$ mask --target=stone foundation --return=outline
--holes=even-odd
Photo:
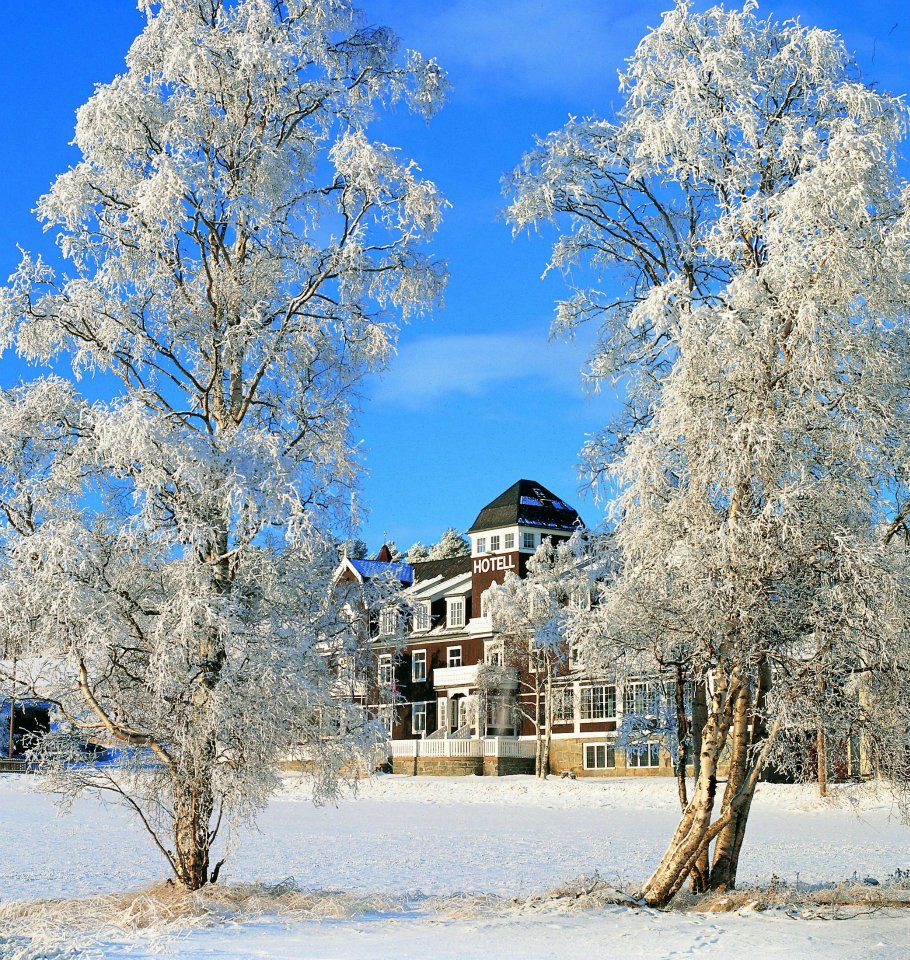
[[[565,772],[572,772],[578,777],[621,777],[634,776],[638,777],[675,776],[670,755],[662,747],[660,755],[660,765],[656,767],[626,767],[625,752],[618,747],[615,752],[615,767],[600,769],[584,769],[584,743],[604,742],[595,738],[585,740],[577,739],[555,739],[551,741],[550,752],[550,774],[559,775]]]
[[[534,774],[534,759],[516,758],[475,758],[395,757],[392,766],[392,772],[399,775],[416,776],[464,776],[468,775],[485,776],[507,776],[523,774]]]
[[[522,758],[494,758],[486,757],[484,761],[484,776],[508,776],[528,774],[534,774],[534,759]]]

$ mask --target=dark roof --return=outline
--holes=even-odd
[[[414,582],[426,581],[440,576],[445,580],[464,573],[470,572],[472,568],[472,561],[470,556],[460,556],[438,560],[415,562],[412,566],[414,573]]]
[[[536,481],[521,479],[481,510],[468,532],[473,533],[515,524],[573,531],[585,525],[575,509],[561,500]]]
[[[367,580],[377,576],[388,575],[392,576],[404,583],[412,583],[414,579],[414,568],[408,563],[391,563],[378,560],[371,560],[348,558],[348,562]]]

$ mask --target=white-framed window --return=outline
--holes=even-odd
[[[481,554],[486,552],[486,537],[478,537],[476,541],[476,551]]]
[[[600,685],[582,686],[581,691],[581,721],[614,719],[616,715],[616,694],[615,685]]]
[[[442,697],[437,700],[437,730],[447,730],[449,726],[448,701],[447,697]]]
[[[383,727],[388,737],[391,739],[393,732],[394,711],[392,705],[381,705],[378,709],[377,719]]]
[[[492,535],[490,538],[490,548],[491,552],[495,552],[500,550],[501,539],[500,535]]]
[[[425,682],[427,678],[427,654],[426,650],[416,650],[412,652],[412,682]]]
[[[427,702],[416,702],[412,704],[412,714],[411,718],[413,734],[423,734],[426,732],[427,710]]]
[[[451,646],[447,648],[447,667],[462,667],[462,648],[459,644],[458,646]]]
[[[485,642],[485,663],[491,666],[500,667],[504,667],[504,656],[503,641],[499,639]]]
[[[411,680],[415,683],[423,683],[427,677],[427,654],[426,650],[411,650]]]
[[[574,689],[571,687],[557,687],[552,691],[553,703],[552,715],[554,723],[574,723],[575,705]]]
[[[431,624],[431,605],[429,601],[420,601],[413,606],[413,631],[425,631],[429,629]]]
[[[529,641],[529,657],[528,666],[529,672],[534,673],[547,669],[547,665],[546,650],[539,646],[532,637]]]
[[[582,610],[590,609],[591,605],[591,595],[589,586],[586,584],[580,584],[573,588],[570,595],[570,606],[575,609]]]
[[[652,681],[626,683],[623,693],[623,710],[626,715],[635,715],[643,717],[656,717],[658,712],[659,692],[658,684]]]
[[[382,610],[380,616],[380,634],[385,636],[395,634],[397,626],[397,610],[393,607],[389,607]]]
[[[536,543],[536,535],[532,532],[523,532],[522,537],[523,549],[535,549]]]
[[[336,666],[338,682],[344,685],[349,686],[354,683],[355,675],[355,664],[353,658],[347,655],[339,656]]]
[[[529,616],[533,619],[537,619],[548,618],[550,613],[551,597],[545,588],[539,586],[529,591],[528,604],[528,610]]]
[[[393,663],[391,654],[381,654],[378,659],[378,681],[381,686],[391,686],[393,679]]]
[[[660,764],[660,748],[658,743],[654,742],[631,745],[626,748],[626,762],[628,767],[637,768],[657,768]]]
[[[464,627],[465,623],[465,601],[462,596],[457,598],[447,598],[447,627],[452,628]]]
[[[584,746],[584,769],[596,770],[599,769],[610,769],[615,768],[615,746],[611,743],[586,743]]]
[[[515,533],[506,533],[504,536],[504,549],[509,550],[514,549],[515,543]]]

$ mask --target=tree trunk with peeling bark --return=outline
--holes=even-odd
[[[728,733],[730,722],[729,698],[738,694],[738,682],[732,683],[725,671],[718,668],[714,672],[714,690],[702,736],[699,773],[690,802],[660,863],[642,890],[642,897],[652,906],[665,906],[676,894],[692,871],[710,840],[709,834],[717,789],[718,764]]]
[[[703,739],[703,732],[707,717],[706,688],[704,679],[697,679],[694,684],[693,691],[692,716],[692,745],[694,780],[699,781],[701,766],[701,755]],[[705,892],[708,888],[708,882],[710,866],[709,855],[709,849],[706,845],[697,857],[690,876],[690,888],[693,893],[698,894]]]
[[[751,697],[748,685],[744,684],[740,687],[734,703],[728,772],[721,809],[721,815],[727,812],[732,802],[742,788],[746,778],[749,759],[749,730]],[[716,890],[732,889],[735,879],[731,872],[733,853],[739,828],[740,818],[744,820],[743,811],[730,815],[730,820],[717,836],[709,879],[709,888]]]

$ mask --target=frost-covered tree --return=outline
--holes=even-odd
[[[339,558],[363,559],[367,556],[368,550],[367,544],[361,538],[353,537],[345,540],[338,544],[337,551]]]
[[[594,384],[620,378],[629,391],[624,415],[584,450],[593,483],[613,483],[619,574],[590,615],[578,620],[577,634],[589,666],[609,670],[618,661],[636,660],[643,672],[677,659],[706,693],[698,777],[669,848],[642,893],[650,904],[667,904],[714,843],[706,882],[717,889],[733,886],[755,784],[769,760],[787,762],[786,731],[814,731],[822,720],[843,741],[857,734],[876,757],[880,774],[903,781],[910,766],[910,688],[903,665],[908,659],[907,553],[902,546],[881,543],[895,476],[907,467],[909,189],[897,172],[896,152],[908,118],[903,102],[862,84],[841,40],[831,32],[757,18],[754,5],[697,13],[684,1],[643,39],[620,78],[625,100],[614,119],[575,120],[540,142],[514,175],[511,219],[518,229],[554,221],[559,233],[549,267],[591,278],[558,307],[557,332],[594,319],[602,334],[587,371]],[[727,783],[718,810],[715,792],[724,746],[730,747]]]
[[[52,373],[0,396],[0,618],[4,634],[25,640],[35,692],[54,701],[70,732],[46,739],[43,760],[56,763],[55,787],[71,795],[85,786],[112,790],[141,817],[184,886],[197,888],[214,878],[209,855],[220,828],[259,809],[276,783],[276,763],[302,745],[307,749],[319,796],[332,792],[338,773],[368,747],[372,734],[352,709],[328,738],[323,718],[334,710],[328,650],[354,642],[329,586],[337,557],[332,532],[347,527],[359,466],[348,440],[360,380],[387,361],[400,320],[428,307],[440,291],[445,269],[425,251],[444,205],[435,187],[396,150],[370,138],[371,120],[399,100],[428,117],[439,104],[445,81],[433,62],[400,50],[390,30],[368,26],[348,0],[140,0],[147,24],[128,52],[125,73],[99,88],[78,113],[75,143],[82,157],[38,203],[38,216],[57,237],[64,270],[26,254],[0,299],[0,340],[21,358],[57,372],[71,366],[72,380]],[[72,768],[70,746],[85,738],[124,748],[119,772]]]
[[[427,559],[432,560],[437,560],[468,556],[470,552],[470,544],[466,537],[454,528],[448,528],[437,543],[430,547]]]
[[[428,548],[420,541],[416,541],[407,551],[405,558],[408,563],[414,563],[428,560]]]
[[[536,739],[535,774],[544,780],[549,775],[552,732],[555,704],[554,681],[569,672],[568,626],[573,610],[587,606],[592,583],[599,583],[605,572],[605,555],[600,551],[589,550],[587,533],[579,532],[555,545],[549,538],[544,540],[529,560],[525,578],[508,572],[502,584],[493,584],[486,592],[485,607],[500,638],[498,662],[485,665],[479,675],[479,684],[485,697],[495,697],[511,681],[518,680],[517,709],[533,726]]]

